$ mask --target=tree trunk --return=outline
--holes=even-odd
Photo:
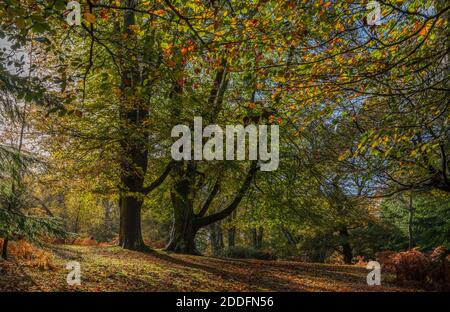
[[[5,237],[3,243],[1,257],[5,260],[7,260],[8,256],[7,247],[8,249],[8,241],[9,241],[8,237]]]
[[[215,228],[215,224],[214,224],[210,226],[210,237],[211,251],[212,255],[217,255],[219,250],[218,244],[218,240],[217,233]]]
[[[262,248],[263,236],[264,230],[263,232],[263,228],[261,225],[258,229],[256,239],[257,244],[256,247],[257,249],[261,249]]]
[[[217,238],[218,244],[218,246],[220,250],[223,250],[224,246],[224,237],[222,227],[220,223],[218,224],[217,225],[217,232],[218,240]]]
[[[173,209],[173,223],[170,235],[170,240],[166,248],[169,251],[191,254],[198,254],[195,244],[195,236],[198,230],[198,228],[194,226],[195,217],[193,209],[193,204],[192,200],[193,196],[193,183],[191,183],[191,178],[195,173],[195,165],[191,162],[185,164],[179,164],[175,170],[175,175],[180,178],[175,183],[171,193],[171,198]]]
[[[409,197],[409,201],[408,214],[409,212],[408,221],[408,229],[409,245],[409,249],[412,249],[414,246],[413,227],[414,210],[413,203],[413,197],[411,192]]]
[[[219,223],[215,223],[210,226],[210,231],[211,237],[210,235],[211,246],[211,250],[213,255],[218,255],[223,248],[224,248],[223,233],[222,228],[220,223],[218,222]]]
[[[174,220],[172,228],[170,235],[170,240],[166,248],[169,251],[181,253],[192,254],[199,254],[196,248],[195,241],[195,236],[198,230],[198,229],[194,227],[194,214],[183,214],[187,211],[178,210],[174,209]]]
[[[133,103],[130,108],[128,94],[132,95],[135,88],[140,83],[140,74],[138,71],[138,64],[124,64],[123,67],[121,86],[124,105],[120,107],[120,117],[124,125],[127,127],[122,129],[124,138],[120,141],[122,158],[120,162],[121,175],[120,214],[120,221],[119,242],[120,246],[126,249],[137,250],[144,250],[146,247],[143,241],[141,231],[141,210],[143,202],[144,190],[144,179],[147,171],[148,153],[146,144],[148,135],[148,132],[145,125],[148,118],[148,110],[140,103]],[[123,16],[123,30],[126,35],[127,40],[136,40],[130,26],[135,25],[135,16],[133,10],[125,10]],[[132,8],[136,6],[137,1],[132,0],[125,1],[126,6]]]
[[[126,196],[121,200],[120,215],[120,222],[119,245],[124,248],[127,249],[140,251],[145,249],[145,245],[142,237],[141,230],[141,213],[142,201],[132,196]]]
[[[218,212],[205,216],[206,209],[200,209],[198,214],[194,214],[193,201],[195,190],[196,164],[190,161],[175,164],[173,170],[174,186],[171,192],[171,198],[173,210],[173,224],[170,236],[170,240],[166,248],[169,251],[191,254],[199,254],[195,244],[195,236],[199,229],[209,226],[227,217],[234,212],[249,187],[257,169],[257,163],[253,162],[241,187],[238,191],[236,196],[228,206]],[[228,232],[229,236],[228,242],[234,245],[235,237],[235,227],[230,241],[230,229]],[[214,190],[212,194],[217,194]]]
[[[344,257],[344,263],[349,264],[353,263],[352,262],[353,257],[352,250],[351,246],[349,242],[349,235],[347,227],[344,227],[339,231],[341,243],[343,255]]]
[[[81,204],[78,204],[78,207],[75,222],[74,220],[73,228],[72,226],[73,230],[71,230],[75,233],[78,233],[80,229],[78,228],[80,228],[79,223],[80,214],[81,210]]]
[[[56,201],[59,207],[63,207],[62,208],[61,216],[63,225],[66,230],[68,229],[68,226],[67,221],[69,218],[67,206],[65,200],[65,193],[63,192],[61,192],[56,195]]]
[[[252,246],[255,250],[257,247],[256,248],[257,242],[257,229],[253,227],[253,229],[252,227],[250,231],[251,233],[251,238]]]
[[[228,247],[235,247],[236,243],[236,227],[234,226],[229,226],[227,231],[228,237]],[[232,212],[228,220],[231,224],[236,217],[237,211],[236,213],[236,210]]]
[[[104,213],[104,219],[105,235],[105,239],[110,239],[111,233],[113,232],[112,227],[112,217],[111,219],[112,207],[111,203],[108,199],[104,199],[103,201]]]
[[[289,230],[284,227],[281,227],[281,230],[284,235],[285,236],[287,240],[289,245],[294,246],[296,246],[298,244],[298,240]]]
[[[251,229],[252,239],[252,247],[255,249],[261,249],[262,247],[263,232],[263,228],[260,226],[260,227]]]
[[[228,247],[235,247],[236,229],[234,226],[232,227],[231,227],[227,230],[228,236]]]
[[[196,248],[195,241],[195,236],[197,231],[192,227],[187,226],[187,227],[181,229],[175,226],[174,226],[171,231],[169,244],[167,245],[166,250],[179,253],[192,254],[196,255],[200,254]]]

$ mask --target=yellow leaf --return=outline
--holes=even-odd
[[[84,19],[90,23],[93,23],[91,24],[95,23],[95,19],[96,19],[94,15],[92,13],[86,12],[88,13],[84,13]]]
[[[154,11],[154,15],[155,14],[159,16],[163,16],[166,12],[165,10],[162,9]]]
[[[427,35],[428,31],[428,26],[426,26],[422,28],[419,34],[422,36],[423,36]]]

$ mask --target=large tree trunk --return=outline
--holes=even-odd
[[[133,250],[142,250],[146,248],[142,238],[141,229],[141,210],[143,202],[143,189],[144,177],[147,170],[147,151],[136,149],[130,150],[126,148],[123,148],[125,157],[121,165],[122,176],[121,177],[121,184],[125,189],[120,196],[120,222],[119,243],[121,247]],[[130,144],[137,142],[128,142]]]
[[[121,174],[120,215],[120,220],[119,243],[123,248],[134,250],[142,250],[146,248],[142,238],[141,229],[141,210],[143,202],[144,179],[147,171],[148,151],[146,146],[148,134],[145,128],[145,124],[148,117],[148,110],[139,103],[134,103],[130,106],[128,94],[134,95],[134,88],[140,83],[140,75],[138,71],[138,64],[123,64],[123,68],[121,86],[124,104],[120,109],[120,117],[123,123],[127,127],[122,129],[124,132],[124,137],[121,142],[121,154],[122,158],[120,164]],[[136,40],[129,26],[135,25],[135,18],[133,10],[125,10],[123,17],[123,29],[127,39],[126,40]],[[135,6],[138,1],[132,0],[125,0],[126,6],[131,8]]]
[[[184,226],[179,223],[174,222],[170,236],[170,241],[166,248],[169,251],[180,253],[193,254],[200,254],[196,248],[195,242],[195,238],[197,230],[193,225],[192,219],[189,219]]]
[[[224,209],[218,212],[205,216],[206,211],[211,201],[207,200],[205,205],[200,210],[198,214],[194,213],[193,205],[196,171],[195,162],[177,163],[173,171],[175,180],[171,195],[173,210],[173,224],[169,243],[166,248],[169,251],[191,254],[199,254],[195,244],[195,236],[199,229],[206,227],[227,217],[234,212],[241,201],[253,178],[256,173],[257,167],[256,161],[252,162],[251,166],[242,185],[233,201]],[[214,187],[211,194],[217,194],[217,188]],[[211,200],[215,196],[210,196]]]
[[[240,201],[242,197],[238,196],[239,200],[232,203],[232,206],[220,212],[213,214],[213,217],[209,216],[205,217],[205,214],[218,190],[218,184],[215,185],[210,195],[197,214],[194,213],[193,201],[196,193],[194,189],[199,185],[196,184],[202,180],[202,176],[197,174],[196,169],[196,163],[193,161],[184,161],[175,165],[173,177],[175,181],[174,187],[171,194],[173,209],[173,224],[169,243],[166,248],[166,250],[184,253],[197,254],[198,252],[195,246],[195,236],[199,229],[210,225],[228,216],[235,208]],[[201,115],[213,123],[219,112],[228,82],[226,66],[226,60],[221,61],[221,65],[217,72],[208,100],[208,110]],[[180,100],[180,95],[182,92],[182,88],[176,84],[172,94],[173,100]],[[178,115],[178,111],[174,111],[174,115]]]
[[[171,198],[173,210],[173,223],[170,235],[170,240],[166,248],[169,251],[192,254],[198,254],[195,244],[195,236],[198,230],[194,223],[195,221],[195,217],[193,209],[193,187],[192,178],[195,174],[195,165],[191,162],[185,163],[177,164],[175,170],[175,176],[179,179],[175,181],[174,186],[171,192]]]
[[[342,227],[339,231],[342,249],[343,254],[344,258],[344,263],[349,264],[353,263],[352,262],[353,257],[352,250],[351,246],[349,242],[349,235],[347,227]]]
[[[142,237],[141,230],[141,213],[142,201],[135,198],[131,196],[126,196],[122,198],[120,210],[120,223],[119,244],[122,248],[133,250],[145,250],[145,245]]]
[[[192,207],[187,207],[183,199],[175,198],[179,196],[172,194],[172,202],[174,210],[173,219],[173,223],[170,235],[170,240],[166,248],[169,251],[191,254],[198,254],[195,244],[195,236],[198,230],[194,225],[195,216],[192,211]]]

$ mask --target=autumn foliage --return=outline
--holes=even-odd
[[[397,281],[401,284],[405,283],[406,281],[418,283],[419,285],[428,289],[443,290],[450,290],[450,264],[449,251],[444,247],[436,247],[431,253],[427,254],[420,252],[417,248],[406,251],[397,253],[391,251],[384,251],[377,253],[377,260],[382,266],[383,270],[394,272],[396,273]]]
[[[440,290],[450,291],[450,260],[449,251],[442,247],[437,247],[432,253],[429,257],[430,261],[430,265],[428,271],[428,281],[431,285],[431,287]]]
[[[36,247],[30,243],[23,240],[18,240],[10,243],[9,248],[9,252],[11,257],[17,262],[21,265],[36,268],[43,270],[55,270],[56,268],[53,262],[53,255],[49,252],[42,249]],[[2,245],[4,241],[0,240],[0,248]]]
[[[71,11],[64,0],[16,1],[0,1],[0,238],[6,238],[0,268],[16,277],[16,271],[32,271],[44,290],[67,289],[64,273],[53,289],[47,278],[63,272],[49,271],[76,259],[93,278],[83,280],[87,290],[290,290],[380,290],[367,284],[367,266],[374,253],[388,277],[396,276],[398,288],[449,290],[450,166],[450,127],[448,26],[450,7],[445,0],[337,1],[180,1],[168,0],[146,1],[77,1],[82,12]],[[19,290],[32,288],[0,279],[0,287]],[[263,168],[273,160],[280,165],[268,173]],[[208,280],[217,280],[211,287],[204,286]],[[270,130],[270,138],[258,129]],[[3,268],[15,265],[15,273]],[[422,250],[441,245],[428,253]],[[21,282],[30,282],[23,273]],[[114,284],[122,279],[122,289]],[[196,274],[206,271],[200,280]],[[390,286],[387,277],[382,286]]]

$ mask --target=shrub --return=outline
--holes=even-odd
[[[377,253],[377,261],[381,264],[383,269],[395,272],[399,283],[406,281],[418,282],[420,286],[430,289],[439,290],[450,290],[450,266],[449,251],[444,247],[439,247],[434,249],[431,253],[425,254],[416,249],[406,251],[397,253],[390,251],[385,251]]]
[[[72,239],[74,238],[67,238],[69,237],[64,238],[60,238],[49,236],[43,236],[41,240],[43,243],[55,245],[60,244],[67,244],[74,240]]]
[[[427,281],[429,286],[433,289],[444,291],[450,291],[450,266],[449,251],[444,247],[436,247],[429,257],[430,261],[430,266],[427,273]]]
[[[421,285],[425,285],[427,274],[430,264],[430,259],[425,255],[416,249],[412,249],[407,251],[398,253],[393,257],[397,278],[400,283],[406,280],[419,282]]]
[[[355,266],[357,266],[366,267],[368,263],[363,256],[356,256],[355,259]]]
[[[119,235],[117,235],[111,239],[108,243],[111,245],[117,246],[117,244],[118,246],[120,241],[119,239]]]
[[[276,260],[276,256],[271,253],[263,251],[248,247],[236,246],[238,247],[230,247],[223,250],[219,253],[219,256],[224,257],[230,258],[245,259],[249,259],[272,260]]]
[[[56,268],[53,262],[53,255],[46,251],[38,248],[27,242],[23,240],[19,240],[11,243],[9,249],[12,256],[18,261],[22,264],[27,266],[34,267],[44,270],[53,270]]]
[[[345,264],[344,259],[344,258],[341,252],[337,251],[335,251],[329,255],[325,260],[324,263],[337,265],[341,265]]]
[[[395,272],[394,256],[397,254],[393,251],[389,250],[384,250],[386,251],[377,252],[376,255],[376,259],[380,264],[383,270],[385,270],[391,272]]]
[[[72,244],[74,245],[85,246],[97,246],[100,244],[92,237],[79,237],[74,240]]]

